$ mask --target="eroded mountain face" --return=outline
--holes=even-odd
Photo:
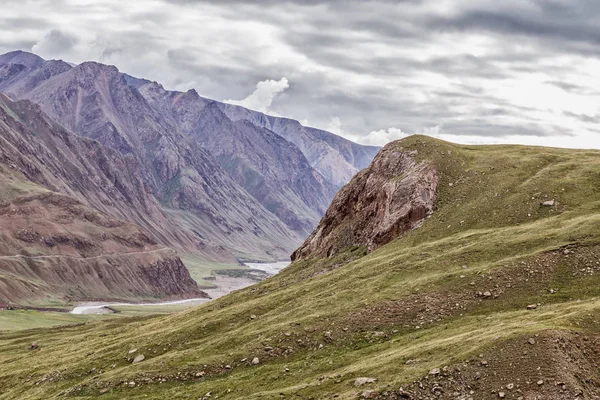
[[[337,190],[374,157],[377,148],[357,145],[329,133],[303,127],[295,121],[268,117],[262,114],[202,98],[193,90],[185,93],[165,91],[159,84],[121,74],[115,67],[89,62],[74,67],[62,61],[46,61],[30,53],[16,52],[0,56],[0,89],[15,98],[32,100],[54,119],[76,133],[94,139],[126,156],[139,165],[142,180],[148,191],[177,224],[194,233],[202,247],[225,248],[232,256],[269,259],[285,258],[317,224]]]
[[[416,227],[433,212],[439,176],[432,164],[426,161],[418,161],[416,152],[405,151],[397,141],[384,147],[368,168],[362,171],[336,195],[330,207],[314,232],[292,256],[293,260],[315,257],[331,257],[350,247],[357,246],[364,246],[370,251],[390,242],[404,233]]]
[[[142,299],[200,297],[204,296],[175,252],[165,247],[166,242],[178,240],[193,245],[191,236],[186,238],[170,223],[154,199],[147,193],[136,163],[113,150],[103,147],[97,142],[74,135],[52,121],[40,111],[39,107],[27,101],[15,103],[0,94],[0,227],[0,300],[15,305],[62,304],[72,301],[98,299]],[[157,229],[158,222],[164,224],[163,229]]]

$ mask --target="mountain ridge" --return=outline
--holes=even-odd
[[[328,177],[332,170],[340,170],[341,176],[327,181],[315,166],[314,152],[306,152],[289,139],[291,134],[283,135],[245,119],[229,119],[225,104],[201,98],[194,89],[184,93],[164,91],[160,84],[120,73],[116,67],[93,62],[85,62],[75,66],[59,61],[40,61],[39,57],[21,52],[0,56],[0,89],[17,99],[26,98],[40,105],[48,115],[74,132],[98,140],[104,145],[136,158],[142,167],[144,181],[173,218],[186,220],[183,225],[195,226],[204,238],[210,237],[214,246],[224,246],[236,258],[284,259],[317,224],[343,180],[348,178],[359,169],[344,159],[343,153],[352,160],[352,152],[363,148],[359,145],[350,145],[340,138],[330,141],[343,143],[339,152],[322,138],[317,141],[330,154],[339,154],[331,158],[345,161],[328,164]],[[374,152],[374,148],[366,148],[360,157],[363,163]],[[203,114],[204,106],[215,107],[212,113]],[[223,142],[231,143],[228,149],[221,146]]]

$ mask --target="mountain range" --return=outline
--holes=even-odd
[[[201,97],[195,90],[180,92],[165,90],[160,84],[121,73],[116,67],[90,62],[74,65],[58,60],[45,60],[31,53],[18,51],[0,55],[0,88],[4,121],[0,163],[20,185],[35,185],[35,192],[47,190],[64,196],[109,218],[130,224],[149,240],[142,251],[154,251],[148,243],[205,261],[234,265],[241,260],[285,260],[318,223],[336,193],[356,172],[369,164],[379,148],[358,145],[327,132],[305,127],[293,120],[274,117]],[[25,246],[7,246],[3,254],[7,256],[24,253]],[[165,292],[161,295],[172,296],[199,289],[189,284],[178,293]],[[34,252],[37,256],[51,255],[46,245]],[[89,293],[88,297],[107,298],[106,294]],[[153,291],[141,291],[139,296],[148,297]],[[56,290],[52,296],[66,295],[63,290]],[[10,301],[7,289],[0,297]],[[61,281],[59,287],[68,286],[68,281]],[[124,249],[113,252],[138,253]]]
[[[46,61],[30,53],[14,52],[0,56],[0,90],[14,99],[27,99],[39,105],[45,113],[71,131],[94,140],[136,160],[140,165],[143,179],[159,202],[178,218],[193,222],[186,224],[203,227],[196,230],[214,244],[225,246],[237,255],[272,257],[285,257],[317,224],[337,190],[357,172],[369,164],[379,148],[361,146],[327,132],[304,127],[293,120],[271,117],[253,111],[203,98],[194,89],[184,93],[165,90],[160,84],[120,73],[115,67],[89,62],[74,66],[62,61]],[[240,230],[256,233],[251,237],[236,237]],[[267,249],[264,238],[273,246]]]

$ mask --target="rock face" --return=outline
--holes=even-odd
[[[402,148],[402,141],[386,145],[375,158],[372,164],[353,178],[351,182],[342,188],[338,193],[317,228],[305,242],[292,256],[293,260],[315,257],[330,257],[352,246],[365,246],[370,252],[395,239],[407,231],[416,228],[433,212],[439,177],[434,167],[429,162],[419,162],[416,153],[408,152]]]
[[[46,61],[30,53],[15,52],[0,56],[0,90],[17,99],[27,99],[37,104],[52,118],[73,132],[91,138],[116,151],[138,165],[143,182],[149,192],[184,231],[193,232],[198,242],[197,250],[224,248],[232,257],[241,255],[266,259],[285,258],[315,227],[337,190],[372,159],[377,149],[354,144],[329,133],[303,127],[295,121],[268,117],[258,113],[202,98],[193,90],[186,93],[166,91],[159,84],[120,73],[115,67],[89,62],[74,67],[62,61]]]

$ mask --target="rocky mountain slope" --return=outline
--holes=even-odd
[[[335,186],[323,178],[317,171],[313,169],[304,155],[296,146],[272,131],[257,127],[245,120],[232,121],[221,110],[220,103],[202,98],[193,90],[186,93],[165,91],[161,85],[152,82],[138,85],[138,90],[153,108],[159,110],[162,118],[169,118],[175,126],[211,153],[232,178],[291,229],[305,236],[310,233],[327,208],[336,190]]]
[[[89,62],[73,67],[61,61],[42,61],[41,65],[26,66],[15,74],[0,75],[0,88],[15,98],[26,98],[36,103],[55,120],[74,132],[96,140],[139,164],[143,182],[175,223],[196,234],[199,245],[196,249],[202,256],[209,257],[203,249],[225,247],[233,256],[226,257],[285,258],[294,244],[298,242],[300,235],[292,231],[230,178],[207,152],[149,106],[137,90],[128,84],[124,76],[114,67]],[[168,244],[179,247],[177,243]]]
[[[303,126],[298,121],[286,118],[275,117],[234,105],[222,103],[218,103],[223,112],[233,121],[247,121],[258,127],[269,129],[293,143],[300,149],[310,163],[322,176],[339,189],[361,170],[369,165],[379,150],[378,147],[360,145],[325,131]]]
[[[309,138],[302,127],[294,135],[294,129],[278,129],[281,124],[271,123],[270,128],[254,123],[257,114],[250,113],[252,120],[241,118],[239,114],[233,119],[226,114],[232,111],[220,103],[202,98],[194,90],[186,93],[165,91],[159,84],[121,74],[115,67],[89,62],[74,67],[62,61],[45,61],[32,54],[16,52],[0,56],[0,90],[17,99],[28,99],[38,104],[54,119],[76,133],[99,141],[106,146],[135,159],[140,164],[145,184],[172,216],[198,233],[201,240],[209,245],[226,247],[235,257],[272,259],[286,257],[316,225],[329,204],[337,188],[373,156],[376,149],[353,144],[326,132],[321,132],[321,138]],[[312,139],[315,146],[307,146]]]
[[[0,94],[0,223],[2,230],[0,237],[0,299],[8,304],[29,305],[60,305],[72,301],[88,299],[142,299],[199,296],[203,295],[176,254],[164,246],[170,241],[186,241],[169,222],[157,203],[148,195],[139,173],[139,166],[112,150],[102,147],[99,143],[76,136],[52,121],[40,111],[39,107],[26,101],[16,103]],[[129,221],[137,222],[144,230]]]
[[[418,226],[433,213],[439,177],[438,172],[429,160],[418,161],[414,158],[419,154],[406,153],[397,143],[392,143],[382,149],[371,165],[355,176],[350,183],[343,187],[335,197],[330,207],[316,229],[299,249],[292,254],[292,261],[313,257],[331,257],[355,246],[363,246],[371,251],[397,238],[402,234]]]
[[[351,247],[330,257],[315,256],[298,261],[273,278],[180,314],[152,318],[118,319],[109,324],[89,323],[83,326],[0,334],[0,399],[75,398],[133,399],[188,398],[263,399],[287,398],[458,399],[549,399],[598,398],[600,381],[597,365],[600,319],[600,229],[599,152],[517,146],[460,146],[416,135],[385,148],[390,161],[378,157],[377,164],[395,166],[403,157],[409,170],[428,165],[438,178],[433,213],[415,228],[367,254],[367,246]],[[386,205],[393,175],[371,197],[378,207]],[[132,364],[134,356],[143,354],[146,360]],[[363,217],[377,220],[377,213],[366,213]],[[416,198],[407,195],[394,197],[400,201]],[[31,342],[40,346],[32,351]],[[407,185],[409,191],[420,186]]]

